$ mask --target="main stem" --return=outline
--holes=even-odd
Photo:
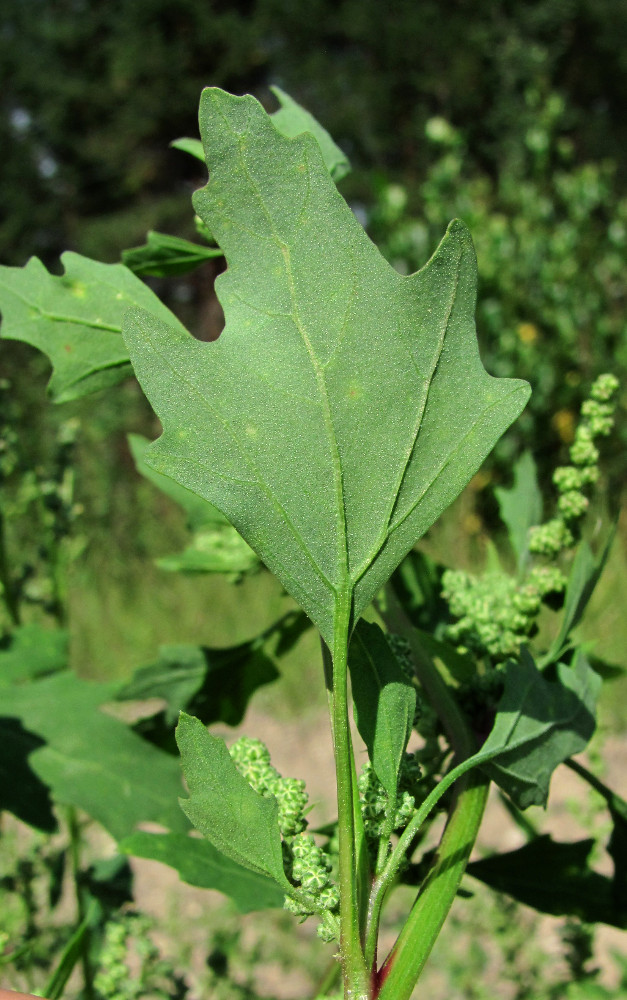
[[[348,649],[351,607],[351,592],[347,587],[338,594],[334,631],[332,686],[332,725],[337,787],[339,842],[339,870],[341,954],[345,1000],[367,1000],[370,996],[370,976],[366,967],[360,938],[359,917],[359,905],[357,895],[357,860],[355,838],[352,743],[350,734],[347,678],[348,672]]]

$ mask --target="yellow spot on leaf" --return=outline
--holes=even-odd
[[[349,384],[347,393],[348,399],[356,401],[361,398],[363,394],[363,390],[361,385],[355,381],[351,381]]]

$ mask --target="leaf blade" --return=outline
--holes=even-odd
[[[176,734],[184,771],[190,794],[189,799],[181,799],[181,806],[192,823],[219,851],[238,864],[273,880],[287,892],[291,889],[283,868],[281,840],[278,822],[278,805],[273,797],[264,798],[256,793],[237,769],[223,740],[211,736],[199,720],[182,712]]]
[[[411,733],[416,703],[416,691],[404,676],[379,626],[360,621],[355,630],[348,650],[357,727],[367,747],[371,763],[391,802],[395,804],[400,765]]]
[[[65,402],[117,383],[132,374],[128,353],[121,335],[124,312],[132,305],[146,309],[150,313],[178,326],[178,321],[143,282],[122,264],[103,264],[70,251],[60,256],[65,272],[60,276],[51,275],[37,258],[33,258],[23,267],[0,267],[0,309],[2,313],[1,337],[25,342],[47,354],[54,368],[48,389],[55,402]]]
[[[332,650],[336,596],[340,589],[354,594],[354,621],[408,550],[468,481],[505,428],[517,416],[529,395],[526,384],[491,378],[481,366],[474,331],[476,267],[470,236],[462,223],[453,223],[431,261],[417,275],[402,277],[381,257],[335,188],[315,139],[308,132],[290,140],[281,136],[257,101],[209,89],[203,93],[200,119],[211,181],[194,199],[195,208],[224,251],[229,266],[215,285],[226,315],[226,328],[217,342],[203,345],[135,311],[124,330],[137,374],[165,430],[150,452],[152,466],[217,505],[314,621]]]

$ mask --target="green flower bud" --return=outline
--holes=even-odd
[[[619,380],[612,374],[605,373],[599,376],[592,385],[590,392],[590,398],[602,402],[606,402],[610,400],[619,387]]]
[[[569,451],[571,460],[576,466],[588,466],[597,464],[599,457],[599,452],[593,442],[593,435],[590,429],[586,424],[578,425],[575,436],[575,440]]]
[[[569,491],[562,494],[558,500],[558,509],[565,521],[575,520],[583,516],[589,507],[589,500],[585,495],[577,491]]]
[[[590,466],[576,467],[571,465],[556,468],[553,474],[553,482],[560,492],[578,491],[598,480],[599,470],[597,466]]]
[[[553,593],[562,593],[566,585],[567,579],[563,572],[557,567],[553,566],[536,566],[531,570],[528,580],[529,585],[535,587],[542,598]]]
[[[583,417],[587,418],[591,433],[594,437],[604,435],[608,435],[611,431],[614,421],[613,417],[614,411],[614,406],[592,399],[588,399],[582,404],[581,411]]]
[[[532,527],[529,532],[529,551],[549,556],[555,556],[564,549],[571,547],[574,543],[574,537],[562,518],[554,518],[544,524]]]

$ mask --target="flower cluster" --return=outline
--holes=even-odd
[[[469,653],[481,656],[487,652],[492,660],[503,660],[517,653],[521,643],[532,631],[541,600],[537,587],[529,584],[520,587],[515,579],[503,573],[493,572],[477,578],[466,572],[449,570],[442,575],[443,596],[448,601],[450,612],[457,620],[446,627],[445,636],[462,654]]]
[[[589,501],[584,492],[585,487],[597,481],[599,474],[598,461],[600,455],[594,439],[609,434],[613,426],[615,405],[614,399],[619,383],[613,374],[602,374],[591,387],[589,398],[581,406],[581,416],[570,451],[571,464],[557,468],[552,478],[558,492],[558,515],[547,523],[531,528],[529,535],[529,551],[554,558],[562,551],[572,546],[575,540],[574,529],[577,521],[583,517],[589,507]]]
[[[422,776],[420,764],[414,754],[405,754],[401,764],[399,776],[399,788],[392,812],[388,795],[373,769],[371,762],[365,764],[358,778],[358,788],[362,815],[366,834],[369,839],[376,840],[390,832],[403,829],[408,823],[416,808],[415,786]]]
[[[145,916],[130,912],[108,921],[105,927],[103,944],[99,954],[94,984],[96,995],[102,1000],[135,1000],[148,995],[158,1000],[164,1000],[180,992],[182,980],[169,961],[161,958],[159,952],[150,935],[152,921]]]
[[[305,815],[308,799],[304,781],[300,779],[282,777],[271,763],[269,750],[261,740],[243,737],[230,747],[230,754],[237,768],[257,793],[266,796],[274,796],[278,804],[279,812],[279,827],[284,838],[292,837],[302,832],[307,826]]]
[[[571,464],[555,469],[553,481],[558,490],[557,513],[551,520],[530,529],[528,546],[531,553],[547,557],[553,564],[533,566],[521,583],[505,573],[495,572],[479,577],[460,571],[446,571],[442,576],[443,594],[455,621],[446,627],[445,636],[460,652],[488,658],[490,665],[496,664],[518,654],[521,644],[535,632],[538,613],[543,600],[549,602],[565,590],[566,576],[554,563],[560,553],[574,545],[576,537],[576,522],[584,516],[590,503],[583,490],[598,480],[598,450],[594,442],[597,437],[609,433],[613,425],[614,404],[612,400],[619,385],[614,375],[602,375],[595,382],[581,410],[581,417],[570,452]]]
[[[292,839],[290,843],[284,843],[284,852],[286,872],[293,882],[303,890],[295,897],[285,897],[285,909],[304,918],[311,915],[318,915],[321,919],[318,929],[318,935],[327,942],[337,939],[339,935],[338,913],[339,907],[339,892],[332,880],[332,863],[328,854],[316,844],[312,836],[301,833]]]
[[[306,814],[308,799],[304,780],[282,777],[272,765],[269,750],[260,739],[242,737],[230,747],[230,754],[238,770],[257,793],[267,797],[272,796],[277,800],[279,826],[283,840],[283,856],[285,872],[295,889],[294,894],[286,897],[284,906],[287,910],[303,918],[315,914],[322,920],[317,931],[324,941],[330,941],[339,937],[339,893],[332,879],[332,862],[329,854],[316,844],[312,836],[304,833],[307,826]]]

